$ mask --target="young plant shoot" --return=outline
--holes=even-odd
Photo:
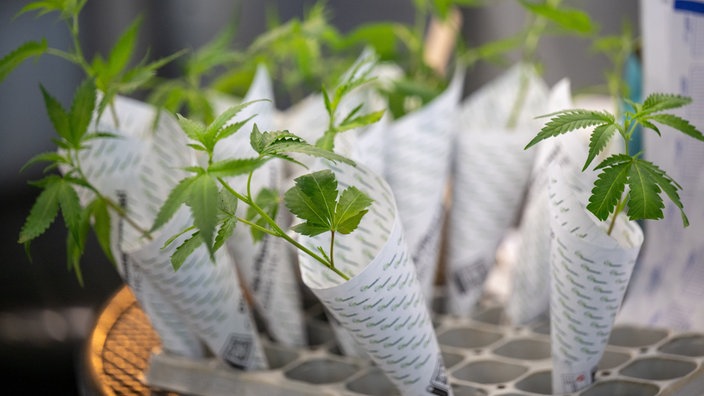
[[[42,189],[21,230],[18,242],[24,244],[28,254],[30,242],[43,234],[53,222],[60,210],[68,230],[67,243],[67,260],[82,285],[82,278],[79,263],[84,251],[87,234],[91,223],[101,247],[108,259],[114,262],[110,247],[110,222],[109,211],[113,211],[146,237],[150,237],[148,231],[129,217],[121,206],[102,193],[89,182],[82,167],[79,154],[97,138],[115,138],[114,134],[89,131],[95,113],[99,117],[107,107],[112,109],[115,122],[119,122],[112,105],[114,97],[119,94],[129,94],[142,87],[154,77],[157,69],[177,57],[180,53],[149,63],[145,59],[131,67],[130,62],[134,58],[140,19],[136,20],[124,31],[106,57],[97,54],[91,61],[85,57],[79,38],[79,15],[87,0],[52,0],[31,2],[22,8],[17,16],[34,11],[39,16],[51,13],[57,13],[68,29],[73,45],[68,50],[50,47],[46,40],[26,42],[0,60],[0,82],[27,59],[47,54],[59,57],[80,67],[87,77],[77,89],[71,105],[67,111],[43,86],[41,90],[49,118],[58,136],[54,140],[59,152],[42,153],[30,159],[23,169],[38,162],[49,163],[45,169],[46,177],[31,183]],[[87,189],[93,193],[92,200],[83,206],[79,199],[77,189]],[[60,167],[62,175],[55,172]]]
[[[633,110],[624,111],[622,120],[617,119],[614,115],[606,111],[596,111],[576,109],[560,111],[546,116],[552,118],[527,145],[526,149],[545,139],[588,127],[594,127],[590,138],[588,155],[582,170],[586,170],[599,153],[606,147],[610,139],[617,133],[624,139],[624,153],[613,154],[605,159],[594,168],[600,172],[594,184],[587,208],[597,219],[604,221],[611,216],[608,234],[612,232],[616,218],[621,211],[626,210],[630,220],[651,219],[662,219],[664,204],[661,195],[664,192],[680,211],[683,224],[686,228],[689,224],[679,195],[680,185],[655,164],[642,158],[640,153],[631,154],[628,149],[631,138],[638,126],[661,135],[658,124],[668,126],[700,141],[704,141],[704,135],[685,119],[664,111],[680,108],[692,102],[691,98],[678,95],[654,93],[650,95],[641,103],[631,103]]]
[[[166,223],[183,204],[190,206],[195,224],[181,233],[193,232],[176,250],[172,257],[172,264],[176,270],[198,246],[205,244],[211,258],[232,234],[237,221],[249,225],[256,241],[267,234],[284,239],[346,280],[348,276],[335,267],[334,258],[335,234],[348,234],[355,230],[372,202],[368,196],[352,185],[340,193],[337,188],[337,181],[332,171],[324,170],[301,176],[295,180],[295,186],[285,193],[284,201],[289,210],[302,220],[293,230],[307,236],[313,236],[326,232],[332,233],[328,252],[319,246],[317,253],[301,244],[278,225],[275,219],[279,201],[278,192],[264,188],[255,197],[252,192],[251,183],[255,171],[267,162],[276,158],[300,164],[291,154],[301,154],[353,164],[351,160],[332,152],[335,136],[340,132],[376,122],[381,116],[382,112],[360,113],[362,105],[357,106],[338,123],[336,114],[342,97],[368,80],[363,72],[359,77],[354,72],[338,86],[332,97],[324,90],[325,106],[330,120],[328,128],[316,145],[311,145],[296,135],[287,131],[261,132],[255,123],[250,136],[250,145],[258,155],[251,158],[239,158],[214,161],[213,156],[217,143],[239,131],[250,119],[228,124],[229,120],[252,102],[243,103],[225,111],[207,125],[178,115],[179,124],[192,141],[190,147],[207,155],[207,165],[187,168],[193,175],[184,179],[172,190],[157,216],[152,231]],[[246,191],[237,191],[224,179],[247,174]],[[238,201],[248,206],[245,218],[237,217],[236,212]],[[176,236],[166,243],[173,242]]]

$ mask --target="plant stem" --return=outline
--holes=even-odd
[[[612,216],[609,227],[607,231],[607,235],[611,235],[612,232],[615,225],[615,224],[617,217],[623,209],[625,205],[625,196],[621,198],[621,199],[617,205],[615,210]]]
[[[334,258],[335,234],[336,234],[334,230],[331,230],[331,237],[329,251],[330,266],[335,269]]]
[[[509,116],[507,123],[507,129],[514,129],[517,125],[520,114],[527,98],[530,80],[529,79],[529,70],[525,69],[529,66],[534,67],[536,62],[535,57],[540,40],[547,26],[548,22],[546,18],[539,16],[533,16],[533,20],[528,29],[524,43],[521,59],[522,66],[518,92]],[[562,0],[547,0],[548,5],[555,7],[559,6]]]
[[[269,224],[272,228],[272,230],[266,230],[265,232],[283,239],[298,249],[302,251],[337,274],[345,280],[349,280],[348,276],[336,268],[332,264],[316,253],[304,246],[284,232],[272,218],[248,196],[242,195],[233,189],[221,178],[216,179],[221,183],[221,185],[241,201],[255,210],[259,216]],[[248,195],[250,195],[249,192],[249,181],[248,182]],[[251,181],[251,172],[249,178]],[[245,222],[246,224],[250,224],[250,222]]]
[[[73,153],[72,160],[74,169],[92,192],[99,198],[102,200],[132,227],[149,240],[153,240],[149,231],[141,226],[133,219],[128,215],[124,208],[102,194],[96,187],[91,184],[83,171],[80,161],[79,151],[75,150]]]
[[[75,56],[77,63],[83,68],[87,75],[92,77],[93,75],[91,67],[88,63],[83,53],[80,45],[78,15],[73,15],[69,28],[71,33]]]

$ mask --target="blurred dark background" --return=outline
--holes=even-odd
[[[90,240],[83,264],[85,286],[81,287],[65,263],[65,232],[59,219],[31,248],[32,260],[28,260],[23,247],[16,243],[19,231],[38,192],[26,182],[40,177],[41,165],[19,174],[20,167],[36,153],[54,150],[51,139],[54,133],[45,112],[39,88],[40,81],[63,105],[68,104],[76,86],[82,77],[80,70],[56,57],[44,56],[37,61],[28,61],[0,84],[0,242],[1,246],[0,265],[0,388],[4,394],[36,394],[71,395],[80,393],[77,379],[78,363],[84,341],[100,308],[122,282],[112,266],[101,254],[94,240]],[[140,38],[143,49],[149,48],[153,58],[164,56],[185,47],[196,48],[209,40],[234,18],[239,18],[237,44],[244,47],[265,29],[266,7],[275,7],[282,20],[301,16],[314,1],[292,0],[263,1],[255,0],[165,0],[157,1],[117,0],[89,0],[81,16],[84,50],[89,56],[96,52],[106,53],[124,28],[139,14],[144,17]],[[586,40],[561,37],[548,37],[541,44],[539,54],[544,63],[545,78],[550,85],[567,76],[577,90],[603,83],[603,73],[608,64],[607,60],[592,53]],[[54,14],[38,17],[28,14],[12,19],[28,1],[4,0],[0,3],[0,57],[5,55],[24,41],[47,38],[50,46],[68,48],[70,40],[64,26]],[[480,9],[464,9],[463,35],[472,45],[508,35],[521,29],[524,19],[523,11],[513,0],[502,0]],[[332,23],[344,32],[365,21],[386,20],[412,23],[414,14],[411,0],[356,0],[352,1],[327,1]],[[602,33],[617,33],[626,18],[638,29],[638,1],[574,0],[564,2],[587,11],[600,26]],[[466,89],[467,93],[500,72],[500,68],[485,63],[468,72]]]

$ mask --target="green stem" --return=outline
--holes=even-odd
[[[75,64],[83,68],[83,66],[81,62],[76,55],[59,49],[53,48],[47,48],[46,51],[47,54],[59,57],[65,60]]]
[[[607,235],[611,235],[612,232],[614,228],[616,220],[618,216],[625,206],[625,197],[622,197],[617,206],[612,216],[611,221],[609,227],[607,231]]]
[[[256,229],[269,235],[275,236],[279,236],[279,234],[267,228],[261,226],[244,218],[238,217],[237,216],[237,221],[241,222],[245,224],[246,224],[252,228]]]
[[[330,266],[335,269],[334,258],[334,254],[335,238],[335,234],[336,234],[334,230],[331,230],[331,237],[329,251]]]
[[[73,156],[74,170],[78,173],[80,178],[85,182],[87,187],[99,198],[104,201],[104,202],[132,227],[149,240],[152,240],[152,236],[148,230],[142,227],[134,220],[130,217],[123,207],[119,205],[104,195],[94,186],[89,182],[80,164],[79,151],[74,151]]]
[[[72,17],[72,21],[69,27],[71,33],[75,55],[77,62],[84,70],[88,76],[93,76],[92,68],[88,63],[85,57],[81,48],[79,36],[79,28],[78,17],[79,16],[75,15]]]
[[[511,110],[507,124],[507,129],[514,129],[517,125],[519,118],[527,97],[529,86],[529,70],[525,69],[529,66],[535,66],[537,49],[541,38],[547,26],[548,21],[544,17],[538,16],[533,16],[533,20],[528,29],[524,43],[521,59],[524,68],[521,71],[518,93]],[[547,0],[548,5],[555,7],[559,6],[562,0]]]
[[[248,196],[244,196],[233,189],[221,178],[217,178],[221,185],[236,197],[247,205],[253,208],[257,213],[273,230],[267,230],[267,233],[281,238],[305,253],[337,274],[345,280],[349,280],[348,276],[336,268],[329,262],[322,257],[311,250],[304,246],[284,232],[274,220],[260,207],[250,199],[250,190],[251,172],[248,181]]]

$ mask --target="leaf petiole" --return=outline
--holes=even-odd
[[[348,276],[335,267],[331,260],[329,261],[317,254],[294,239],[281,229],[277,223],[260,207],[248,196],[245,196],[236,191],[227,183],[221,178],[217,178],[218,182],[229,192],[245,204],[254,209],[257,213],[265,222],[271,226],[271,229],[266,229],[257,225],[255,228],[260,229],[269,234],[282,238],[295,247],[302,251],[334,272],[345,280],[349,280]],[[255,226],[250,221],[244,220],[246,225]],[[250,194],[248,181],[248,195]],[[251,180],[252,171],[249,178]]]

